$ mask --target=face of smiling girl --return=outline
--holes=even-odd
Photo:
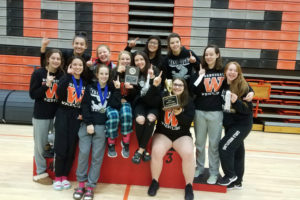
[[[87,45],[85,39],[81,37],[76,37],[73,42],[73,46],[75,55],[82,55],[87,48]]]
[[[232,63],[232,64],[229,65],[225,73],[227,80],[228,83],[230,83],[235,80],[238,76],[237,66],[236,65]]]
[[[140,70],[143,70],[145,67],[146,63],[144,57],[141,55],[136,55],[134,58],[135,67],[136,66],[140,68]]]
[[[173,82],[172,87],[172,93],[175,95],[181,95],[183,93],[184,89],[184,84],[181,80],[177,79],[176,78]]]
[[[98,72],[98,80],[101,86],[102,84],[103,86],[106,85],[107,82],[109,78],[109,69],[106,67],[101,67]]]
[[[215,49],[211,47],[210,47],[206,49],[205,54],[205,61],[210,69],[213,69],[215,67],[216,61],[219,56],[219,54],[216,54]]]
[[[61,57],[59,53],[52,53],[48,60],[48,64],[49,62],[48,66],[51,68],[58,69],[60,67],[61,63]]]
[[[97,53],[98,51],[98,55],[97,55],[101,62],[105,64],[107,62],[110,60],[110,52],[105,46],[101,46],[100,48],[99,46]]]
[[[74,76],[79,77],[83,71],[84,67],[82,60],[78,59],[80,58],[77,58],[73,59],[73,60],[71,64],[71,68],[73,69]]]
[[[126,54],[123,53],[120,57],[119,64],[122,66],[129,66],[131,63],[131,59],[130,55]]]
[[[171,39],[170,37],[169,45],[171,50],[174,55],[178,55],[180,53],[181,49],[181,43],[179,38],[177,37],[172,37]]]

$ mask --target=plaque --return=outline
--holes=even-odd
[[[139,76],[140,70],[138,67],[131,66],[127,66],[126,68],[125,75],[125,82],[127,82],[131,84],[132,85],[137,85],[138,83]]]
[[[172,95],[171,93],[172,87],[172,80],[170,79],[166,79],[165,82],[165,87],[169,94],[168,96],[163,97],[162,101],[163,103],[163,108],[164,110],[180,107],[180,105],[178,97],[176,95]]]

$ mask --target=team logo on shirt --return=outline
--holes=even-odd
[[[164,120],[162,123],[166,128],[173,130],[179,130],[180,128],[180,126],[178,126],[178,120],[177,120],[175,115],[174,115],[173,111],[165,111]]]
[[[76,91],[74,87],[70,87],[70,85],[67,89],[68,93],[67,98],[67,102],[69,105],[73,104],[77,105],[81,103],[84,93],[84,88],[82,88],[81,94],[79,98],[77,96]]]
[[[205,89],[207,93],[216,92],[218,92],[222,85],[224,78],[225,77],[207,77],[209,78],[204,78],[204,83]]]
[[[51,87],[50,86],[46,92],[46,98],[49,99],[58,99],[57,93],[56,93],[58,85],[57,83],[53,83]]]

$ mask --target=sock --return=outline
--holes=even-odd
[[[55,182],[58,181],[62,181],[62,177],[55,177]]]
[[[126,135],[123,135],[122,140],[123,142],[128,144],[130,141],[130,137],[131,133],[130,133]]]
[[[115,144],[115,139],[112,139],[108,137],[107,141],[108,139],[108,144]]]
[[[62,178],[62,181],[67,180],[67,177],[66,176],[62,176],[61,180]]]
[[[85,182],[79,182],[79,188],[84,188],[85,186]]]

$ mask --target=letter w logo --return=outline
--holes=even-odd
[[[170,125],[174,127],[176,127],[178,124],[178,120],[177,120],[175,115],[174,115],[172,111],[165,111],[165,115],[164,120],[165,124]]]
[[[207,92],[215,92],[219,91],[220,88],[223,82],[224,78],[224,77],[214,77],[210,78],[206,78],[204,79],[204,83],[206,91]]]
[[[55,83],[51,86],[53,87],[48,88],[48,90],[46,92],[46,98],[49,99],[54,99],[52,98],[58,99],[56,92],[57,91],[57,87],[58,87],[57,83]]]
[[[82,91],[80,98],[77,98],[77,96],[75,88],[69,86],[68,89],[68,91],[67,102],[72,104],[76,103],[81,102],[83,95],[84,91]]]

